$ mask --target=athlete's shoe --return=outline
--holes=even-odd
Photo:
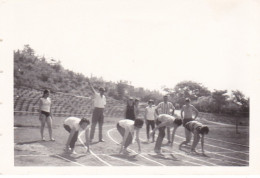
[[[71,154],[76,154],[78,153],[74,150],[72,151],[71,149]]]
[[[99,139],[99,142],[105,142],[105,140],[101,139]]]

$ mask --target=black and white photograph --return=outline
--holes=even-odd
[[[82,174],[108,174],[109,172],[126,174],[128,172],[140,174],[246,174],[259,173],[257,161],[259,138],[254,139],[259,123],[258,115],[252,113],[252,108],[258,110],[252,103],[257,103],[256,94],[259,81],[260,1],[226,0],[172,0],[144,0],[79,0],[75,1],[63,0],[6,0],[0,2],[0,44],[11,50],[10,59],[1,60],[1,84],[11,86],[1,94],[0,105],[7,115],[3,120],[8,120],[9,125],[0,130],[0,139],[4,142],[6,134],[5,129],[9,130],[6,145],[10,149],[2,148],[4,154],[9,149],[7,158],[11,165],[10,169],[2,172],[11,173],[30,174],[44,172],[44,168],[55,174],[72,174],[69,169],[80,168]]]

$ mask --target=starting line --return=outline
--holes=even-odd
[[[163,164],[148,158],[140,154],[138,155],[142,157],[143,157],[143,158],[148,160],[149,161],[153,162],[162,166],[167,166]],[[114,128],[109,130],[108,129],[107,133],[110,139],[116,143],[116,144],[120,144],[112,138],[110,134],[111,131],[116,129]],[[139,154],[134,151],[134,150],[127,148],[133,152],[133,153],[137,154]]]
[[[113,166],[102,159],[100,157],[90,150],[90,153],[100,161],[106,165],[109,166]],[[81,133],[78,138],[79,140],[86,150],[88,149],[83,142],[80,137],[82,134],[83,133],[85,132],[81,132]]]

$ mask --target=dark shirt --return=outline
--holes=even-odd
[[[126,119],[135,120],[135,114],[134,109],[134,105],[132,106],[127,105],[125,116]]]

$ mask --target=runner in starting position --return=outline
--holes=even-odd
[[[135,121],[127,119],[122,119],[124,120],[120,120],[117,124],[117,129],[119,133],[120,133],[123,138],[123,140],[121,144],[121,148],[119,153],[123,152],[125,155],[127,152],[127,148],[130,144],[136,140],[139,148],[138,152],[140,153],[141,151],[141,147],[139,137],[139,130],[142,128],[144,121],[140,119],[136,119]],[[134,139],[135,138],[137,139]]]
[[[185,128],[188,130],[188,134],[186,136],[186,141],[184,141],[180,144],[179,149],[181,149],[181,146],[190,142],[191,138],[191,135],[193,132],[194,136],[193,142],[191,148],[191,153],[195,152],[196,154],[196,150],[195,149],[197,145],[200,140],[200,134],[201,136],[201,147],[203,155],[204,153],[204,135],[207,134],[208,134],[209,130],[208,126],[204,125],[197,121],[190,121],[185,124]]]
[[[161,150],[162,142],[165,136],[165,131],[166,127],[172,128],[170,127],[173,127],[174,128],[172,132],[171,142],[170,146],[173,147],[173,144],[175,133],[178,127],[182,124],[182,120],[173,116],[166,114],[161,114],[157,117],[156,121],[156,125],[157,125],[154,129],[150,134],[151,136],[154,135],[154,134],[157,129],[159,130],[159,134],[157,138],[154,150],[156,153],[161,154]]]
[[[87,152],[88,151],[89,153],[89,132],[90,128],[88,127],[90,123],[90,121],[89,120],[85,118],[81,119],[76,117],[68,117],[64,122],[64,126],[65,130],[69,132],[70,133],[66,144],[65,150],[66,152],[70,152],[73,154],[77,154],[74,149],[75,145],[76,142],[78,137],[79,131],[85,131],[85,134],[86,144],[88,148]]]

